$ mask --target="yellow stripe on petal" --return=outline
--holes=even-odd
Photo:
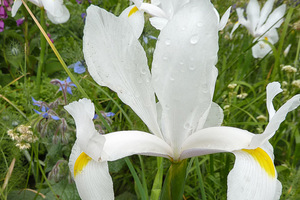
[[[132,14],[133,14],[138,11],[138,9],[135,5],[130,11],[128,15],[129,18]]]
[[[82,152],[76,160],[74,167],[74,177],[76,177],[76,175],[81,173],[84,168],[92,158],[88,156],[88,155],[83,152]]]
[[[259,147],[255,149],[243,149],[243,151],[249,153],[260,165],[267,173],[267,174],[273,178],[275,178],[275,167],[272,160],[268,154],[262,149]]]

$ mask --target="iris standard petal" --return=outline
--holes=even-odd
[[[162,107],[162,127],[165,138],[175,151],[179,154],[179,149],[184,139],[196,129],[198,121],[210,105],[212,99],[216,76],[216,71],[214,66],[217,60],[218,42],[218,20],[213,7],[209,1],[194,1],[187,4],[179,10],[162,30],[159,36],[154,54],[152,68],[152,77],[153,85],[159,101]]]
[[[130,6],[123,11],[120,15],[119,17],[123,18],[128,21],[131,26],[133,32],[137,39],[139,38],[142,33],[144,26],[144,15],[143,11],[138,10],[138,8],[137,7],[133,5],[134,6]]]
[[[285,119],[287,114],[291,111],[297,108],[300,104],[300,94],[296,95],[290,99],[283,105],[279,108],[273,116],[262,134],[255,135],[255,137],[253,137],[250,147],[250,148],[254,148],[259,146],[271,138],[275,133],[278,129],[280,125]]]
[[[230,15],[231,7],[232,6],[230,6],[223,15],[220,20],[219,25],[219,30],[223,30],[227,23]]]
[[[47,11],[47,15],[51,22],[55,24],[65,23],[69,19],[70,15],[69,11],[63,3],[63,0],[50,0],[52,1],[46,0],[41,0],[46,11]]]
[[[220,126],[222,127],[212,127],[200,130],[195,133],[187,138],[182,145],[181,150],[180,160],[192,157],[197,156],[215,153],[222,152],[230,152],[248,147],[254,135],[254,134],[244,130],[236,128],[230,127]]]
[[[20,0],[15,0],[13,5],[12,8],[11,13],[13,18],[16,14],[16,13],[22,4],[22,1]]]
[[[273,5],[275,0],[268,0],[264,5],[262,9],[261,10],[259,21],[257,26],[258,28],[262,26],[271,12],[272,10]]]
[[[233,152],[236,158],[235,163],[233,168],[229,173],[227,182],[228,186],[227,199],[230,200],[244,199],[259,200],[272,200],[279,199],[281,192],[281,183],[277,179],[277,175],[274,164],[273,165],[272,155],[269,155],[264,149],[259,147],[260,148],[246,150],[246,149]]]
[[[95,109],[93,103],[89,100],[84,98],[78,101],[75,101],[64,107],[72,116],[74,118],[76,125],[76,132],[77,142],[80,147],[81,150],[83,151],[94,160],[97,161],[101,159],[102,151],[105,140],[104,136],[100,135],[96,130],[94,126],[93,119],[95,113]]]
[[[203,128],[213,127],[216,126],[220,126],[222,124],[224,116],[222,108],[217,104],[213,102],[212,102],[208,115],[205,122],[203,126]]]
[[[101,159],[105,161],[112,161],[128,156],[136,154],[145,155],[165,157],[168,158],[173,157],[172,149],[165,141],[158,137],[154,135],[145,132],[137,131],[121,131],[119,132],[110,133],[103,136],[106,140],[103,149],[104,153]]]
[[[255,34],[258,22],[259,22],[260,11],[260,7],[257,0],[250,0],[250,1],[246,9],[247,16],[247,20],[248,20],[250,24],[248,28],[248,29],[253,36],[255,36]]]
[[[87,10],[87,16],[84,30],[83,47],[84,56],[90,73],[93,78],[99,85],[106,86],[115,91],[123,102],[131,107],[141,118],[153,133],[161,137],[161,135],[156,118],[156,106],[154,92],[151,83],[151,75],[147,63],[147,59],[143,48],[135,36],[129,23],[125,19],[117,17],[101,8],[91,5]]]
[[[282,92],[283,91],[280,87],[280,83],[278,82],[272,82],[267,85],[266,90],[267,95],[266,104],[269,115],[269,122],[274,115],[276,111],[275,110],[272,102],[276,95]]]
[[[75,181],[78,192],[82,200],[91,200],[95,199],[104,200],[110,200],[114,199],[113,184],[112,179],[110,175],[108,170],[108,166],[107,162],[97,162],[93,160],[82,151],[77,143],[75,143],[72,149],[69,162],[69,166],[72,176]]]
[[[274,10],[269,16],[265,24],[260,27],[257,31],[257,35],[261,35],[265,33],[267,31],[272,27],[272,29],[275,28],[273,29],[280,27],[280,26],[283,22],[284,21],[283,18],[284,15],[286,10],[286,5],[284,4]]]

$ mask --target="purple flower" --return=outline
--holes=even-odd
[[[2,5],[0,8],[0,19],[3,18],[1,19],[6,19],[8,16],[4,7]]]
[[[81,2],[83,1],[77,0],[75,1],[79,4],[83,3]]]
[[[84,73],[86,70],[83,64],[81,64],[83,63],[79,61],[75,63],[74,66],[74,72],[80,74]]]
[[[1,19],[0,21],[0,32],[3,32],[4,28],[4,23]]]
[[[59,91],[62,91],[63,93],[65,92],[69,92],[67,93],[72,94],[71,86],[72,87],[76,87],[76,86],[71,80],[69,76],[67,79],[62,81],[58,79],[51,80],[51,83],[57,85],[59,85],[60,86]]]
[[[51,34],[49,33],[47,33],[47,35],[50,39],[53,44],[54,42],[53,38],[52,40],[51,38]]]
[[[24,17],[17,20],[16,21],[17,26],[19,26],[23,24],[25,18]]]

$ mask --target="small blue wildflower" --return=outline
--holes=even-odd
[[[74,66],[74,72],[78,74],[81,74],[85,72],[86,71],[85,67],[82,63],[82,62],[79,61],[75,63]]]
[[[111,112],[105,112],[101,111],[102,116],[105,117],[112,117],[116,114],[115,113]],[[99,117],[96,113],[93,118],[94,120],[99,118]]]
[[[67,79],[62,81],[58,79],[51,80],[51,83],[57,85],[61,86],[60,87],[58,91],[67,92],[70,94],[72,94],[71,86],[74,87],[75,87],[77,86],[73,83],[72,82],[69,76]]]
[[[158,40],[157,39],[157,38],[151,35],[144,36],[143,34],[143,42],[144,40],[145,44],[148,44],[148,39]]]
[[[43,118],[48,119],[50,117],[54,120],[59,120],[61,119],[57,116],[49,113],[42,110],[42,112],[39,111],[35,109],[33,109],[34,111],[35,112],[43,117]]]

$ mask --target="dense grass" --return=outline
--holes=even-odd
[[[63,108],[65,104],[84,97],[84,95],[78,88],[72,87],[73,94],[64,96],[62,92],[58,92],[59,86],[49,82],[55,79],[65,80],[68,75],[57,59],[51,48],[47,45],[44,68],[42,75],[41,90],[37,89],[36,81],[40,50],[40,32],[25,9],[18,13],[16,18],[9,17],[5,22],[8,29],[0,33],[0,187],[0,199],[43,199],[44,194],[48,199],[57,199],[70,200],[80,199],[70,175],[67,164],[71,149],[75,139],[75,125],[73,119]],[[274,46],[273,52],[262,59],[253,59],[251,51],[253,38],[243,26],[237,29],[232,40],[228,37],[237,18],[234,8],[228,24],[219,34],[219,60],[217,64],[219,74],[215,90],[214,101],[224,109],[224,120],[223,125],[241,128],[254,133],[261,133],[267,124],[267,120],[261,116],[269,117],[265,103],[266,96],[265,89],[267,84],[274,81],[280,82],[284,91],[275,98],[274,105],[277,109],[285,102],[300,91],[300,87],[292,84],[296,80],[300,80],[299,69],[300,34],[300,5],[296,6],[297,1],[284,1],[287,5],[286,20],[278,30],[280,39]],[[300,199],[300,108],[289,114],[275,135],[270,141],[274,148],[275,164],[283,187],[281,199]],[[184,199],[226,199],[227,183],[227,176],[234,163],[234,157],[231,153],[202,156],[188,160],[188,173],[184,195]],[[141,199],[139,185],[131,173],[134,167],[144,189],[150,195],[157,173],[160,169],[165,175],[170,165],[170,160],[143,156],[133,156],[126,160],[122,159],[108,164],[113,178],[116,199]],[[115,93],[108,89],[97,85],[87,72],[80,74],[75,73],[70,69],[73,75],[85,92],[95,104],[98,110],[105,112],[114,112],[116,116],[94,120],[100,131],[107,132],[122,130],[143,130],[147,132],[147,128],[134,112],[120,101]],[[48,21],[47,31],[51,36],[58,51],[67,65],[84,60],[82,50],[82,41],[84,21],[80,16],[89,5],[88,0],[78,5],[75,0],[71,0],[65,3],[71,14],[69,22],[61,25],[55,25]],[[7,134],[8,129],[14,129],[22,124],[30,125],[34,135],[39,138],[28,150],[20,150],[15,143]],[[100,6],[113,13],[119,15],[130,3],[125,0],[92,0],[93,4]],[[45,119],[33,111],[37,106],[33,105],[31,97],[48,104],[52,103],[52,109],[62,120]],[[156,40],[149,39],[147,44],[142,38],[150,35],[157,37],[159,33],[147,22],[142,36],[140,40],[146,51],[149,63],[151,66],[153,50]],[[213,0],[212,2],[221,15],[225,12],[228,7],[234,4],[238,7],[244,7],[247,1],[232,1]],[[291,65],[299,70],[295,73],[288,73],[281,70],[282,65]],[[20,27],[15,26],[15,19],[23,16],[28,20]],[[31,9],[39,20],[40,9],[30,3]],[[288,55],[284,56],[283,51],[290,43],[292,45]],[[29,40],[29,52],[23,49]],[[229,89],[228,85],[233,83],[237,84],[235,88]],[[238,96],[243,93],[247,93],[247,97],[243,99]],[[128,168],[128,163],[132,164],[133,168]],[[275,6],[280,5],[282,1],[278,1]]]

